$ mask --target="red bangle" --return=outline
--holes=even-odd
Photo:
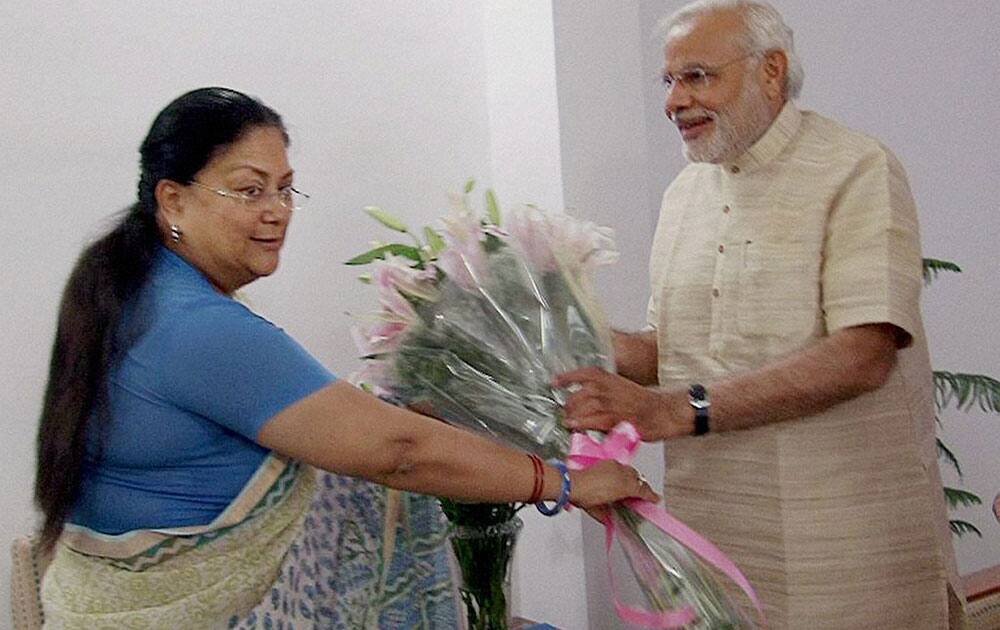
[[[544,486],[544,466],[541,460],[537,455],[529,453],[528,456],[531,461],[533,466],[534,478],[532,493],[527,502],[529,504],[537,503],[542,497]]]
[[[527,503],[534,503],[538,501],[542,494],[544,483],[544,470],[543,465],[539,457],[533,454],[527,454],[532,463],[534,476],[532,493]]]

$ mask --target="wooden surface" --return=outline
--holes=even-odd
[[[993,566],[962,577],[962,581],[968,601],[974,601],[993,594],[1000,593],[1000,566]]]

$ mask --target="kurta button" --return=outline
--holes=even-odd
[[[740,168],[738,166],[734,165],[730,167],[730,172],[733,174],[737,174],[740,172]]]
[[[725,205],[723,208],[723,212],[727,214],[729,213],[731,209],[729,205]]]
[[[724,253],[725,249],[724,245],[722,244],[721,243],[718,247],[718,252],[720,253]]]
[[[719,297],[720,296],[720,292],[718,288],[714,288],[712,291],[712,295],[715,297]]]

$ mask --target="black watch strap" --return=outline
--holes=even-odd
[[[693,434],[697,436],[703,435],[709,432],[709,415],[710,404],[707,392],[704,386],[700,384],[692,384],[689,389],[689,402],[694,410],[695,414],[694,430]]]

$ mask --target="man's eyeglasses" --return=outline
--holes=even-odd
[[[681,86],[690,92],[697,93],[709,88],[722,70],[727,67],[749,57],[756,56],[756,53],[750,53],[714,66],[693,66],[680,71],[675,74],[665,72],[662,76],[662,84],[668,95],[676,86]]]
[[[260,188],[254,187],[240,192],[210,187],[192,179],[189,184],[194,185],[223,197],[238,201],[248,209],[258,211],[271,207],[276,203],[289,210],[297,210],[303,207],[308,201],[310,196],[290,186],[285,186],[274,192],[266,192]]]

